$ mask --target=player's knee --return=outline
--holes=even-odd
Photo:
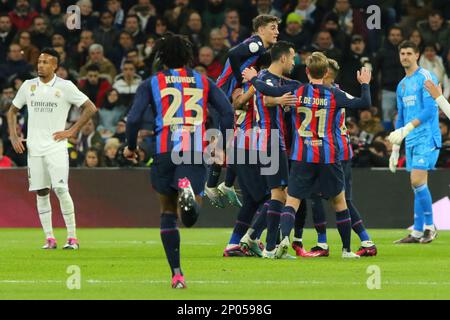
[[[48,194],[49,196],[50,190],[48,189],[42,189],[37,191],[38,196],[43,197],[47,196]]]
[[[61,208],[64,214],[65,213],[73,213],[74,209],[74,206],[73,201],[69,193],[68,189],[64,188],[55,188],[54,191],[58,198],[60,202]]]
[[[343,191],[335,197],[331,199],[331,203],[335,211],[342,211],[347,209],[347,203],[346,205],[345,195],[344,191]]]

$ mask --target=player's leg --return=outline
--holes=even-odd
[[[220,192],[226,197],[230,204],[234,206],[239,208],[242,207],[242,203],[239,199],[236,192],[234,187],[234,183],[236,178],[236,174],[234,166],[228,165],[227,168],[226,172],[225,181],[218,186],[219,193]],[[240,186],[241,188],[242,190],[242,186]]]
[[[294,235],[292,243],[292,247],[296,253],[297,256],[301,256],[304,252],[303,245],[303,233],[306,221],[307,211],[307,205],[306,200],[302,201],[296,213],[295,217],[294,226]]]
[[[44,161],[44,157],[36,157],[28,156],[28,168],[29,190],[30,191],[36,192],[36,203],[40,221],[46,238],[46,244],[41,248],[46,249],[56,249],[57,246],[53,231],[52,222],[52,209],[50,199],[50,194],[51,180]]]
[[[313,214],[313,221],[315,229],[317,233],[317,245],[313,247],[310,251],[305,253],[305,256],[310,257],[325,257],[329,256],[329,247],[327,243],[326,223],[327,225],[325,210],[323,204],[323,199],[319,194],[315,193],[311,197],[311,206]]]
[[[209,168],[208,179],[205,188],[205,194],[210,200],[213,206],[220,208],[224,208],[225,206],[224,202],[218,189],[219,180],[221,173],[222,169],[222,165],[216,164],[212,164]]]
[[[68,153],[65,149],[64,151],[52,154],[45,157],[45,162],[49,171],[50,177],[51,177],[52,187],[59,201],[60,207],[65,223],[67,231],[67,242],[63,249],[79,250],[79,245],[76,233],[76,224],[74,203],[69,192],[68,184],[69,170],[69,162]]]
[[[353,231],[357,234],[361,241],[361,245],[359,250],[355,253],[360,256],[377,256],[377,249],[374,243],[371,239],[364,225],[363,221],[359,212],[352,200],[352,172],[351,161],[349,160],[347,161],[342,161],[343,171],[344,169],[345,189],[345,195],[347,206],[349,210],[352,223],[352,227]]]

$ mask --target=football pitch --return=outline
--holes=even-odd
[[[438,238],[430,245],[393,245],[392,241],[406,235],[406,230],[369,230],[379,249],[379,256],[357,260],[344,260],[340,258],[340,241],[336,230],[332,229],[328,231],[331,254],[328,258],[285,260],[266,260],[255,258],[222,258],[222,252],[232,229],[200,229],[181,229],[182,244],[181,249],[182,266],[186,279],[188,290],[175,290],[170,288],[170,273],[159,236],[159,229],[82,229],[78,231],[81,247],[80,251],[62,251],[66,232],[61,229],[56,230],[59,248],[51,252],[39,249],[44,237],[40,229],[0,229],[0,299],[168,299],[172,300],[195,299],[409,299],[450,299],[450,232],[440,232]],[[314,230],[308,229],[304,235],[305,245],[308,249],[314,245],[316,238]],[[359,243],[353,233],[353,251],[357,249]],[[75,288],[79,278],[80,289]]]

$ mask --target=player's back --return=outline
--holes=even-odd
[[[151,92],[152,100],[151,106],[155,119],[156,153],[164,153],[174,151],[189,151],[202,152],[207,143],[203,139],[208,111],[207,107],[208,101],[209,82],[207,77],[194,70],[187,68],[180,68],[161,71],[150,77]]]
[[[423,84],[427,80],[431,80],[437,84],[437,79],[435,75],[429,71],[420,67],[419,67],[413,75],[404,77],[397,87],[397,96],[402,104],[402,109],[403,123],[405,124],[415,119],[427,108],[435,108],[432,118],[427,123],[423,123],[412,131],[406,138],[406,145],[418,145],[424,143],[434,143],[436,147],[441,147],[441,135],[439,127],[439,118],[438,109],[436,103],[425,89]]]
[[[312,163],[334,163],[339,161],[339,154],[340,150],[338,141],[339,137],[337,133],[337,124],[341,115],[340,109],[344,106],[338,106],[335,99],[335,89],[326,87],[322,85],[303,84],[293,93],[299,98],[294,112],[292,112],[292,122],[294,129],[294,137],[291,149],[291,159],[294,160]]]

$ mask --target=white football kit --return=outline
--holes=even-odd
[[[60,78],[55,75],[53,79],[47,83],[42,82],[37,78],[25,81],[19,89],[12,103],[16,108],[21,109],[27,104],[28,116],[28,132],[27,137],[28,161],[29,191],[35,191],[48,188],[63,188],[68,189],[69,162],[68,153],[67,140],[63,140],[58,142],[53,138],[53,134],[60,131],[64,131],[68,114],[72,105],[79,107],[83,105],[89,98],[83,93],[70,81]]]

